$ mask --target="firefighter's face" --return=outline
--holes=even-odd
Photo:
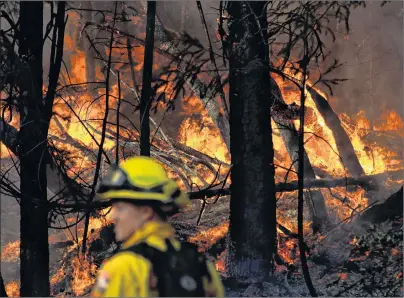
[[[112,213],[111,218],[115,225],[114,229],[116,241],[125,241],[131,237],[135,231],[142,227],[143,225],[153,217],[153,212],[152,208],[145,206],[136,206],[130,203],[126,202],[117,201],[112,204]]]

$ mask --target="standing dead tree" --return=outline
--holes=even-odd
[[[149,1],[147,5],[147,11],[146,40],[144,60],[143,71],[143,77],[142,92],[140,104],[140,124],[141,128],[140,141],[140,151],[141,155],[150,156],[150,136],[149,113],[152,101],[152,69],[153,65],[154,43],[154,29],[155,25],[156,1]]]
[[[21,78],[17,82],[18,95],[13,91],[9,94],[18,96],[18,109],[20,114],[21,124],[17,137],[17,149],[20,165],[20,187],[21,197],[20,206],[21,222],[20,226],[21,240],[20,256],[21,264],[20,270],[21,296],[49,296],[49,258],[48,235],[47,185],[46,172],[46,165],[49,159],[47,147],[47,139],[50,120],[52,116],[53,103],[62,61],[63,51],[65,20],[65,2],[61,1],[57,6],[57,12],[53,12],[53,4],[51,8],[53,13],[49,28],[53,30],[51,49],[49,75],[49,82],[45,98],[43,98],[43,80],[42,76],[43,50],[43,2],[26,2],[20,3],[20,20],[18,46],[20,67],[16,76]]]

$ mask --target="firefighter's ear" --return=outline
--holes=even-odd
[[[142,216],[145,220],[149,220],[153,218],[154,216],[154,211],[152,207],[150,206],[139,206]]]

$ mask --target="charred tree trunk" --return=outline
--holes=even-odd
[[[43,2],[20,2],[19,56],[26,68],[21,70],[22,82],[20,89],[20,111],[21,127],[18,137],[19,141],[20,171],[20,190],[23,196],[20,205],[21,222],[20,227],[21,238],[20,255],[21,263],[20,268],[21,296],[50,296],[49,271],[49,261],[47,193],[46,165],[47,147],[47,138],[48,124],[44,112],[44,106],[42,102],[43,69],[42,65],[43,51]]]
[[[264,8],[265,2],[236,2],[228,2],[229,26],[230,51],[229,62],[230,70],[229,75],[230,81],[230,149],[232,161],[230,215],[229,272],[231,276],[238,278],[248,278],[252,277],[263,278],[268,275],[273,263],[273,258],[276,248],[276,207],[273,158],[274,154],[270,116],[270,105],[267,100],[270,96],[270,87],[268,83],[269,69],[268,52],[266,30],[267,26],[266,15]]]
[[[4,283],[4,281],[2,277],[1,272],[0,273],[0,297],[8,297],[8,295],[7,295]]]
[[[296,172],[298,172],[299,166],[298,147],[298,133],[292,120],[289,119],[282,114],[272,112],[272,117],[278,128],[283,141],[288,152]],[[306,205],[308,206],[312,222],[313,233],[324,230],[329,222],[327,210],[324,197],[321,190],[313,190],[309,191],[305,191],[304,194]],[[304,173],[304,179],[316,179],[316,175],[313,169],[305,149],[303,147],[303,157],[304,165],[303,169]],[[273,93],[274,91],[274,96],[284,104],[281,92],[273,79],[270,77]]]
[[[150,134],[149,113],[152,97],[152,88],[151,90],[152,76],[153,57],[154,49],[154,31],[155,25],[156,1],[149,1],[147,4],[147,25],[146,40],[144,61],[143,72],[143,78],[141,98],[140,107],[140,123],[141,127],[140,144],[140,155],[150,156]]]
[[[329,104],[327,100],[318,93],[311,87],[307,87],[318,110],[323,117],[328,127],[332,130],[335,140],[338,151],[349,174],[353,177],[357,177],[365,175],[364,171],[359,161],[352,144],[347,134],[343,128],[339,119]]]

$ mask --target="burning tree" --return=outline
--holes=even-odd
[[[185,32],[177,32],[164,26],[162,19],[156,14],[154,35],[155,39],[150,116],[150,155],[160,161],[196,202],[189,210],[172,218],[173,222],[180,226],[180,237],[200,244],[201,250],[218,249],[211,254],[218,260],[217,267],[236,277],[259,273],[267,276],[272,258],[276,260],[278,269],[284,265],[292,272],[296,239],[300,239],[300,254],[309,253],[310,243],[303,243],[303,231],[314,243],[332,231],[337,221],[349,221],[368,207],[365,193],[372,185],[389,177],[386,171],[401,169],[403,165],[390,163],[392,153],[377,147],[371,154],[364,149],[365,139],[361,137],[350,119],[338,117],[327,102],[327,97],[315,87],[317,81],[332,86],[340,81],[326,78],[339,64],[338,60],[329,63],[329,54],[324,52],[324,33],[334,36],[329,23],[338,18],[348,22],[349,11],[355,3],[321,2],[292,3],[282,1],[264,3],[246,2],[220,3],[217,38],[224,45],[221,50],[212,41],[201,3],[197,3],[208,46]],[[83,295],[92,284],[98,263],[117,247],[112,240],[107,205],[93,202],[95,186],[111,162],[141,153],[139,143],[141,122],[137,116],[144,89],[142,73],[145,42],[145,23],[141,12],[146,10],[146,3],[117,2],[113,4],[84,3],[69,3],[66,10],[70,21],[65,23],[58,2],[58,12],[51,17],[58,25],[48,25],[46,32],[52,32],[51,70],[53,74],[62,63],[60,56],[63,48],[65,67],[42,88],[48,103],[45,119],[49,129],[42,131],[44,159],[39,155],[33,160],[42,162],[41,177],[49,176],[47,186],[56,193],[50,198],[42,197],[47,206],[46,213],[40,205],[42,219],[50,219],[42,228],[44,236],[48,226],[59,229],[77,228],[62,244],[50,239],[51,245],[69,246],[62,258],[64,265],[52,271],[52,290],[63,289],[65,294]],[[24,60],[13,52],[14,32],[21,30],[10,17],[10,29],[1,32],[1,47],[7,49],[7,59],[2,60],[2,99],[3,103],[2,141],[12,153],[7,156],[21,158],[17,139],[22,132],[14,114],[8,107],[15,106],[24,95],[20,86],[3,74],[10,68],[9,59],[24,70]],[[14,186],[5,173],[1,191],[21,199],[29,192]],[[303,220],[303,196],[299,196],[299,221],[295,221],[294,191],[299,188],[304,197],[311,220]],[[224,245],[220,245],[229,228],[232,245],[227,253]],[[311,236],[307,231],[310,223],[314,232],[321,231],[321,235]],[[348,184],[361,186],[353,192],[345,191]],[[187,216],[197,224],[185,225],[184,220]],[[222,206],[231,193],[230,208]],[[41,178],[42,196],[46,188],[45,179]],[[227,254],[230,260],[226,268],[222,262]],[[305,114],[304,127],[297,119]],[[86,252],[77,257],[80,246]],[[43,97],[36,87],[37,99]],[[36,200],[28,206],[38,206]],[[230,225],[226,218],[230,212]],[[44,164],[49,165],[45,174]]]

